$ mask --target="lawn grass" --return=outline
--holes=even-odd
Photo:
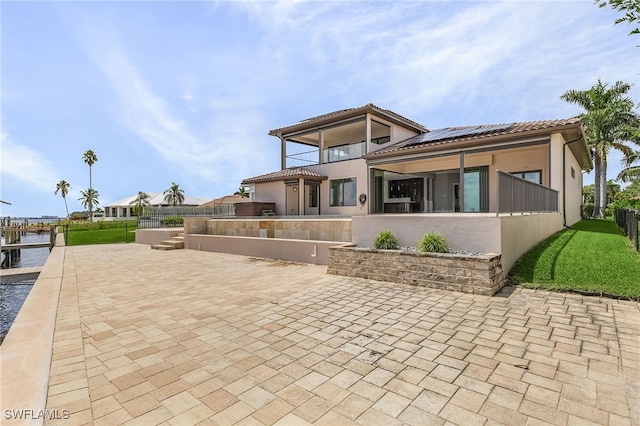
[[[608,220],[582,220],[570,228],[559,232],[540,243],[521,258],[512,269],[509,277],[510,281],[531,288],[566,291],[576,291],[640,299],[640,253],[634,250],[630,240],[620,232],[616,224]]]
[[[135,241],[135,233],[133,232],[137,227],[135,222],[130,221],[128,222],[106,222],[87,224],[69,225],[66,245],[70,246],[79,245],[99,244],[120,243],[130,243]]]

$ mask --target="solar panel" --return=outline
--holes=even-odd
[[[419,144],[441,140],[457,138],[498,131],[510,128],[515,123],[504,123],[506,124],[501,124],[482,126],[471,126],[460,128],[447,128],[437,129],[417,136],[406,141],[405,146]]]

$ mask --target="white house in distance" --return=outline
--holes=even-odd
[[[104,206],[105,219],[126,218],[135,217],[134,210],[137,194],[135,194]],[[153,207],[169,207],[170,205],[165,200],[165,195],[161,192],[146,192],[149,197],[149,205]],[[211,200],[210,198],[198,198],[186,195],[185,194],[184,201],[180,206],[183,207],[197,207]]]

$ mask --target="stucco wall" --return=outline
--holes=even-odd
[[[267,238],[260,238],[232,236],[188,234],[185,239],[185,248],[189,249],[225,253],[298,262],[322,265],[328,265],[329,248],[341,244],[336,242]]]
[[[582,203],[582,183],[581,168],[568,146],[565,146],[565,139],[559,134],[555,134],[551,137],[554,159],[553,163],[554,171],[552,178],[552,187],[559,191],[559,205],[561,213],[566,207],[566,225],[570,226],[581,219],[580,211],[580,207]],[[571,176],[571,168],[574,168],[574,177]],[[565,162],[563,167],[563,149]],[[565,194],[563,198],[563,190]]]
[[[388,214],[383,215],[353,216],[352,221],[353,242],[359,247],[371,247],[375,236],[383,230],[391,230],[398,238],[401,246],[415,246],[417,242],[426,232],[439,232],[446,237],[450,248],[500,254],[500,219],[493,214],[441,214],[433,213],[429,214],[396,215]]]
[[[367,213],[369,200],[362,206],[357,199],[360,194],[368,194],[368,171],[365,160],[361,159],[343,161],[312,166],[306,168],[329,177],[329,179],[322,182],[320,189],[320,213],[323,215],[359,215]],[[356,206],[330,206],[329,192],[330,184],[330,180],[337,179],[353,178],[357,178]]]
[[[518,259],[531,248],[541,241],[559,231],[563,228],[563,218],[561,213],[553,213],[514,215],[502,215],[498,217],[493,214],[440,214],[434,213],[418,215],[380,215],[358,216],[352,218],[353,243],[360,247],[371,247],[375,236],[383,230],[391,230],[398,238],[401,246],[415,246],[418,240],[427,232],[439,232],[446,237],[450,248],[487,253],[494,253],[503,255],[501,261],[504,272],[508,273]]]
[[[161,229],[137,229],[135,232],[135,242],[138,243],[150,245],[160,244],[161,242],[170,238],[178,235],[185,230],[182,228],[165,228]]]
[[[511,216],[505,215],[500,217],[500,229],[502,252],[501,250],[503,270],[508,273],[519,258],[538,243],[557,232],[563,229],[563,218],[561,213],[544,213],[542,214],[537,214],[515,215]]]
[[[276,202],[276,209],[275,211],[276,215],[286,215],[286,194],[284,182],[278,181],[274,182],[259,183],[255,184],[256,197],[255,201],[260,202]]]

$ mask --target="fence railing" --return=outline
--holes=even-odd
[[[227,217],[235,215],[235,206],[232,204],[221,204],[217,206],[203,208],[199,207],[171,207],[147,209],[138,219],[138,229],[162,228],[182,227],[184,222],[184,217]]]
[[[504,213],[549,212],[558,212],[558,191],[499,170],[497,170],[498,187],[497,214]]]
[[[632,242],[636,250],[640,252],[640,245],[638,227],[639,229],[640,213],[638,210],[630,209],[624,209],[616,208],[614,212],[615,218],[617,224],[625,234]]]

